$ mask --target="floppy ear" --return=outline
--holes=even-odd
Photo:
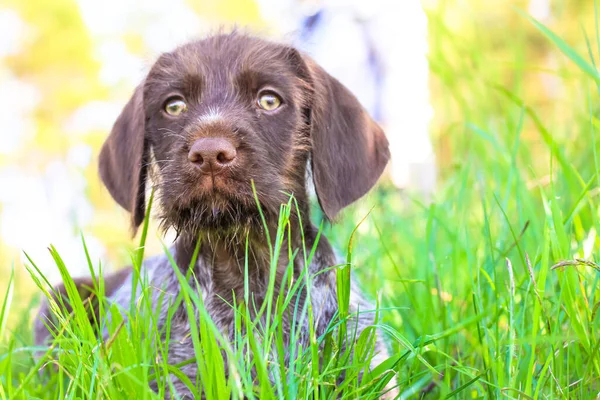
[[[132,221],[132,229],[134,234],[144,218],[145,212],[145,183],[147,175],[148,147],[145,137],[145,116],[143,104],[143,84],[139,85],[116,121],[110,134],[102,148],[99,159],[99,170],[101,179],[114,199],[125,209],[131,213]]]
[[[308,103],[310,117],[312,150],[312,168],[313,178],[320,205],[329,220],[333,220],[340,210],[357,200],[373,187],[382,173],[390,157],[387,140],[381,128],[372,119],[350,91],[308,57],[304,56],[303,59],[308,72],[309,85],[312,90],[312,97]]]

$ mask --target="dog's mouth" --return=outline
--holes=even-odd
[[[173,207],[164,211],[162,215],[163,228],[174,228],[178,234],[187,234],[196,235],[200,233],[204,233],[222,236],[231,236],[250,229],[260,229],[261,225],[260,213],[256,207],[250,207],[244,204],[237,202],[222,203],[216,202],[195,201],[185,207]]]
[[[229,237],[248,230],[257,231],[264,229],[264,222],[261,213],[270,223],[274,215],[278,214],[280,204],[289,200],[277,189],[282,185],[275,179],[269,182],[261,177],[255,183],[248,172],[234,174],[232,170],[219,174],[193,174],[180,170],[177,179],[166,179],[171,173],[159,174],[158,197],[160,208],[159,215],[163,229],[173,228],[177,233],[196,235],[200,233],[207,233],[213,236]]]
[[[168,197],[163,195],[161,203],[162,207],[161,219],[163,228],[173,228],[180,234],[197,234],[201,232],[223,235],[234,233],[251,228],[258,228],[262,225],[259,209],[253,196],[251,190],[245,190],[243,195],[237,190],[233,190],[222,187],[211,182],[210,186],[206,184],[191,193],[168,193]]]

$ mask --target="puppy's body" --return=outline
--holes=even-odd
[[[340,210],[363,195],[375,184],[389,158],[387,142],[381,130],[366,113],[352,94],[311,60],[290,47],[233,33],[213,37],[181,47],[160,57],[121,114],[100,155],[100,175],[115,200],[131,213],[134,230],[142,222],[145,210],[145,183],[150,176],[157,188],[162,225],[177,230],[178,239],[172,249],[178,269],[186,276],[198,239],[201,247],[193,272],[207,312],[226,337],[233,332],[234,310],[229,305],[245,298],[245,255],[248,254],[248,287],[255,306],[260,307],[267,291],[271,267],[268,237],[274,238],[281,204],[294,196],[288,244],[294,251],[311,250],[318,233],[310,221],[307,187],[307,165],[309,161],[318,198],[326,217],[333,219]],[[301,254],[289,261],[287,251],[282,251],[275,273],[275,293],[281,288],[291,261],[295,280],[307,267],[316,336],[322,335],[338,309],[334,266],[339,264],[327,240],[321,235],[311,265],[304,267]],[[152,296],[154,309],[160,306],[159,330],[167,319],[167,307],[158,305],[159,298],[171,302],[181,290],[176,275],[166,255],[147,259],[141,271],[154,289]],[[190,358],[193,350],[187,313],[176,310],[171,323],[169,354],[169,364],[175,364]],[[106,290],[109,300],[127,309],[132,297],[131,273],[121,272]],[[306,348],[309,338],[308,321],[294,322],[284,313],[283,326],[300,332],[298,339]],[[351,324],[357,328],[356,337],[373,322],[374,313],[359,313]],[[349,312],[372,310],[353,286]],[[49,336],[42,321],[37,321],[36,341],[43,343]],[[184,367],[183,372],[194,382],[196,371],[193,363]],[[384,345],[378,338],[378,362],[385,357]],[[300,306],[307,300],[305,287],[298,292]],[[181,395],[189,393],[179,381],[177,388]],[[45,304],[41,310],[42,318],[50,315]]]
[[[215,255],[219,250],[210,251],[205,248],[200,252],[200,256],[194,267],[194,274],[198,279],[189,281],[190,285],[196,285],[208,314],[224,336],[233,341],[235,332],[234,319],[234,310],[231,305],[234,295],[238,304],[244,299],[243,286],[243,261],[218,259]],[[338,308],[335,288],[336,280],[334,271],[322,272],[332,265],[337,265],[329,244],[323,242],[315,253],[312,264],[308,267],[309,271],[321,271],[322,277],[311,284],[312,307],[314,311],[315,334],[318,338],[323,334]],[[159,309],[157,328],[161,333],[167,322],[169,311],[168,305],[174,301],[180,290],[178,279],[168,258],[162,254],[145,260],[141,275],[153,289],[151,297],[153,309]],[[183,304],[176,310],[171,310],[173,317],[170,322],[170,336],[161,338],[170,342],[168,358],[170,364],[178,364],[189,360],[194,354],[189,322]],[[365,327],[373,325],[374,319],[373,307],[362,298],[357,288],[353,286],[349,311],[351,315],[360,310],[360,314],[348,323],[349,330],[356,328],[356,332],[350,332],[349,337],[360,334]],[[283,338],[287,348],[292,330],[296,333],[295,344],[305,349],[309,348],[309,328],[308,317],[301,318],[302,326],[293,326],[292,313],[283,313],[280,323],[283,328]],[[119,287],[108,300],[127,310],[130,304],[133,274],[129,273],[122,282]],[[248,285],[253,288],[264,288],[253,292],[256,308],[261,306],[260,294],[265,292],[268,281],[268,270],[262,274],[254,273]],[[378,337],[373,367],[388,357],[383,341]],[[182,367],[182,372],[193,380],[196,376],[197,371],[195,362]],[[189,390],[182,382],[174,378],[174,385],[179,395],[189,395]],[[181,259],[181,254],[186,251],[173,246],[169,251],[177,259]],[[227,279],[223,280],[217,278],[227,270]],[[232,272],[240,277],[234,280],[230,278]],[[283,270],[287,267],[283,263],[278,267]],[[278,281],[275,286],[279,288],[282,282]],[[289,361],[289,354],[285,354],[285,360]],[[299,295],[304,297],[305,292],[301,291]],[[301,300],[299,307],[303,305]]]

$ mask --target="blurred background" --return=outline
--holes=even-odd
[[[516,129],[507,126],[504,90],[521,111],[525,105],[544,117],[547,126],[556,127],[551,134],[577,142],[578,132],[570,121],[590,118],[585,99],[589,95],[577,69],[538,32],[522,13],[528,13],[546,25],[583,54],[588,54],[584,32],[594,33],[594,2],[590,0],[423,0],[316,1],[286,0],[169,0],[0,0],[0,294],[5,292],[4,279],[14,267],[19,295],[12,307],[25,307],[35,289],[23,266],[26,252],[53,282],[60,276],[46,248],[54,244],[75,276],[89,272],[80,238],[83,233],[92,260],[110,269],[126,264],[137,240],[130,237],[128,215],[115,204],[99,181],[97,166],[98,151],[120,111],[159,53],[222,28],[240,27],[257,34],[298,45],[350,88],[388,132],[394,159],[388,177],[398,189],[414,194],[414,198],[432,201],[454,183],[448,179],[470,155],[473,137],[487,134],[477,127],[486,124],[486,132],[495,132],[491,140],[515,142]],[[518,140],[526,143],[525,168],[530,172],[532,188],[549,180],[550,151],[530,120],[523,121]],[[160,252],[160,238],[152,233],[149,252]],[[391,210],[403,207],[394,200],[383,205]],[[584,152],[589,151],[589,142],[576,144]]]

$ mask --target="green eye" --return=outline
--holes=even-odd
[[[167,101],[165,105],[164,109],[166,113],[172,116],[178,116],[183,113],[187,111],[187,106],[185,102],[181,99],[179,98],[175,98]]]
[[[272,93],[265,93],[259,96],[258,103],[259,107],[267,111],[272,111],[280,107],[282,102],[280,98],[276,95]]]

